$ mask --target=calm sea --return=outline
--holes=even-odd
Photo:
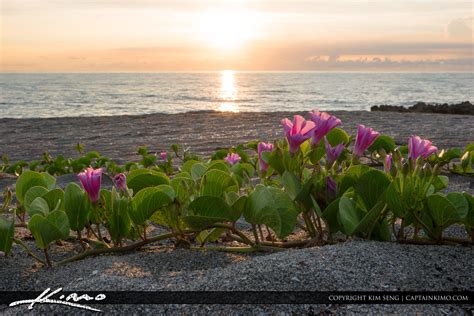
[[[0,74],[0,117],[28,118],[33,117],[84,116],[161,113],[176,113],[203,110],[232,111],[263,111],[306,110],[317,108],[327,110],[368,110],[372,105],[387,104],[408,106],[418,101],[451,103],[474,99],[474,73],[333,73],[311,72],[242,72],[224,71],[222,72],[190,73],[140,73],[22,74]]]

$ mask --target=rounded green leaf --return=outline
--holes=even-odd
[[[132,199],[132,206],[130,210],[130,217],[135,224],[139,225],[143,225],[156,211],[172,202],[172,200],[169,195],[165,193],[162,189],[154,187],[146,188],[139,191]]]
[[[67,214],[63,211],[57,210],[57,211],[50,212],[46,218],[42,215],[38,214],[33,215],[30,220],[28,224],[28,228],[32,233],[39,248],[46,249],[51,242],[58,240],[67,238],[69,235],[69,224]]]
[[[365,212],[358,208],[354,200],[346,196],[342,196],[339,202],[339,206],[338,219],[341,224],[342,224],[343,232],[348,235],[352,235],[361,221],[365,217]]]
[[[231,176],[231,175],[223,171],[214,169],[206,172],[202,177],[201,182],[201,196],[211,196],[222,197],[225,192],[233,191],[238,192],[239,188],[237,182]]]
[[[377,202],[383,198],[383,195],[391,182],[385,173],[379,170],[373,169],[363,174],[357,181],[354,185],[355,192],[361,197],[365,204],[367,211],[371,209],[375,206]]]
[[[191,169],[191,175],[193,180],[196,181],[201,178],[206,171],[207,170],[207,166],[205,164],[201,163],[194,163]]]
[[[14,220],[8,220],[0,216],[0,251],[4,252],[5,254],[9,254],[11,249],[14,237]]]
[[[38,197],[31,203],[27,211],[30,216],[32,216],[36,214],[40,214],[44,216],[46,216],[49,214],[50,210],[49,206],[47,202],[44,198],[40,197]]]
[[[340,128],[334,128],[326,135],[328,142],[332,145],[330,146],[335,146],[342,143],[345,144],[349,143],[350,138],[348,134],[343,130]]]
[[[445,228],[461,220],[455,205],[446,197],[438,193],[427,197],[427,202],[430,214],[435,224],[439,227]]]
[[[127,179],[127,186],[133,190],[134,194],[138,193],[141,190],[148,187],[152,187],[157,186],[161,184],[170,184],[169,178],[163,173],[154,170],[146,169],[134,169],[128,174]]]
[[[271,228],[276,233],[279,238],[283,238],[287,236],[292,232],[297,221],[298,212],[290,196],[285,192],[273,187],[266,187],[262,185],[257,185],[256,189],[248,196],[243,214],[247,222],[254,224],[264,224]]]
[[[27,191],[31,188],[37,186],[48,188],[48,182],[43,174],[33,171],[26,170],[22,173],[17,180],[15,188],[16,196],[18,201],[22,204],[24,203],[24,198]]]
[[[71,229],[75,231],[83,229],[88,221],[90,209],[90,201],[85,193],[77,184],[73,183],[69,183],[66,187],[64,195],[64,208],[67,215],[68,216]]]
[[[183,221],[192,229],[203,229],[215,223],[222,222],[231,221],[235,220],[233,214],[231,207],[221,198],[213,196],[202,196],[195,199],[189,206],[189,216],[183,217]]]

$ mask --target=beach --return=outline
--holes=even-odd
[[[39,266],[18,247],[14,246],[13,255],[2,259],[0,272],[3,277],[0,290],[43,290],[47,287],[86,291],[113,290],[226,290],[305,290],[320,291],[343,290],[403,291],[444,290],[474,290],[472,268],[473,248],[461,246],[418,246],[353,239],[339,244],[273,253],[235,254],[207,251],[176,249],[167,241],[162,242],[129,254],[93,257],[49,270]],[[210,155],[214,150],[257,139],[271,141],[282,137],[281,119],[298,113],[281,112],[267,113],[259,112],[247,113],[191,112],[182,114],[157,114],[133,116],[91,117],[36,119],[0,119],[1,154],[8,154],[11,161],[39,159],[45,150],[54,155],[75,156],[74,147],[77,143],[84,143],[87,150],[95,150],[119,162],[137,161],[136,148],[144,144],[153,152],[167,150],[172,143],[179,143],[202,155]],[[343,127],[353,134],[359,122],[393,137],[398,144],[405,144],[409,136],[415,133],[430,139],[439,147],[462,147],[473,141],[474,129],[469,116],[432,114],[375,112],[331,112],[343,121]],[[107,313],[152,312],[179,314],[266,313],[354,313],[363,314],[368,312],[406,314],[424,313],[431,314],[469,314],[473,306],[459,305],[328,305],[95,305]],[[450,175],[450,190],[465,190],[473,192],[472,178]],[[77,246],[67,242],[50,247],[53,260],[63,259],[67,251],[78,251]],[[35,312],[65,312],[63,306],[35,306]],[[24,313],[25,307],[8,308],[1,305],[0,312],[7,314]],[[447,231],[451,236],[466,236],[459,227],[453,227]],[[59,186],[76,179],[74,174],[58,178]],[[0,187],[13,184],[15,179],[0,179]],[[32,239],[26,242],[34,248]]]
[[[85,151],[95,150],[121,163],[138,160],[136,153],[138,146],[148,146],[151,153],[169,149],[172,144],[177,143],[190,148],[192,152],[202,155],[209,155],[217,148],[225,148],[253,140],[272,141],[283,137],[283,131],[280,124],[281,119],[296,114],[308,116],[306,112],[249,112],[237,113],[227,112],[201,111],[178,114],[156,114],[129,116],[78,117],[35,119],[0,119],[0,155],[7,154],[11,161],[41,159],[44,151],[48,151],[52,156],[76,157],[75,147],[77,143],[85,144]],[[363,124],[391,137],[399,144],[406,144],[409,136],[415,134],[431,140],[438,148],[461,147],[474,141],[474,127],[471,116],[420,113],[372,112],[362,111],[330,111],[343,121],[342,127],[350,133],[354,133],[358,124]]]

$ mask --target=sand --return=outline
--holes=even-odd
[[[14,247],[13,255],[0,260],[0,290],[43,290],[47,287],[63,287],[67,290],[257,290],[263,287],[269,290],[369,290],[384,291],[407,290],[474,290],[473,263],[474,251],[472,247],[454,246],[419,246],[356,240],[340,244],[268,254],[252,254],[244,255],[165,248],[169,243],[156,244],[131,254],[94,257],[50,270],[41,268],[18,247]],[[175,142],[190,146],[193,151],[206,155],[216,149],[255,139],[272,140],[281,137],[280,119],[293,113],[229,113],[196,112],[176,115],[158,114],[139,116],[51,119],[0,119],[0,154],[8,154],[12,160],[28,160],[40,158],[44,149],[55,155],[75,156],[73,146],[78,142],[87,144],[87,150],[96,150],[119,161],[136,160],[135,152],[138,145],[148,145],[153,152],[165,149]],[[404,314],[468,314],[473,312],[473,307],[464,305],[333,305],[102,305],[98,307],[108,313],[145,313],[200,314],[349,313],[364,314],[368,312]],[[414,133],[432,139],[438,147],[461,146],[474,141],[474,126],[468,116],[431,114],[351,112],[335,112],[349,132],[354,132],[357,123],[363,123],[396,138],[397,143],[405,143],[408,136]],[[472,178],[450,176],[452,183],[450,189],[473,191]],[[63,259],[66,250],[77,251],[69,242],[60,246],[54,245],[51,250],[53,260]],[[76,312],[80,310],[54,306],[37,306],[35,312]],[[10,314],[25,313],[26,307],[9,308],[4,305],[0,307],[0,313]],[[64,183],[73,179],[74,175],[62,176],[59,183]],[[455,236],[464,233],[455,227],[449,232]],[[0,187],[11,184],[14,179],[4,179]]]

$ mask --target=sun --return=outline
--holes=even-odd
[[[200,15],[200,20],[198,26],[202,39],[207,42],[215,48],[226,50],[234,50],[242,47],[249,40],[256,38],[258,35],[258,29],[257,25],[258,19],[255,13],[244,11],[229,12],[223,11],[211,11]]]

